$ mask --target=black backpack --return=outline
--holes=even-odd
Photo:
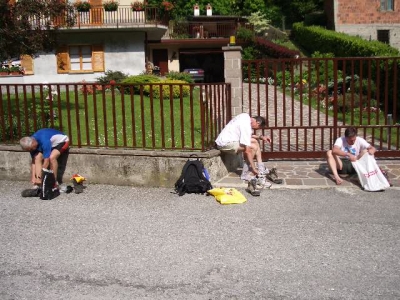
[[[51,200],[56,197],[60,195],[59,189],[55,187],[56,180],[53,172],[49,170],[43,169],[42,172],[42,180],[43,178],[42,184],[41,191],[39,195],[40,199],[43,200]]]
[[[181,196],[187,193],[200,193],[204,194],[205,193],[212,188],[210,181],[206,178],[203,172],[204,170],[204,165],[198,158],[195,160],[188,159],[183,168],[182,173],[180,177],[175,184],[175,191]]]

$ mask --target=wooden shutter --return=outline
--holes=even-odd
[[[21,58],[21,66],[24,68],[25,72],[24,74],[26,75],[30,75],[34,74],[33,65],[33,60],[32,56],[28,55],[22,55]]]
[[[62,46],[57,49],[57,73],[68,73],[70,68],[69,58],[68,47],[66,46]]]
[[[92,63],[93,71],[96,72],[104,72],[105,68],[104,67],[104,55],[103,46],[99,45],[95,45],[93,46],[92,47]]]

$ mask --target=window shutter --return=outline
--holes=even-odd
[[[96,72],[104,72],[105,68],[104,67],[104,55],[103,46],[99,45],[95,45],[93,46],[92,47],[92,63],[93,71]]]
[[[68,47],[66,46],[62,46],[57,49],[57,73],[68,73],[70,68],[69,67],[69,60]]]
[[[27,75],[32,75],[34,74],[33,65],[33,60],[32,56],[28,55],[22,55],[21,58],[21,66],[24,68],[25,72],[24,74]]]

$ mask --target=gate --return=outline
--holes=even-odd
[[[343,135],[346,128],[352,125],[358,129],[358,135],[364,138],[379,150],[377,157],[400,157],[399,138],[400,87],[399,83],[400,58],[309,58],[254,60],[242,60],[243,75],[243,111],[253,115],[258,115],[266,117],[267,126],[263,133],[271,136],[272,142],[262,144],[263,158],[323,158],[325,152],[331,148],[336,138]]]

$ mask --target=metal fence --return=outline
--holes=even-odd
[[[230,112],[230,85],[225,83],[215,84],[177,84],[105,85],[74,83],[61,84],[2,84],[0,99],[0,141],[4,144],[15,144],[23,136],[29,135],[41,128],[48,127],[60,129],[70,137],[71,145],[75,147],[108,147],[113,148],[187,150],[205,151],[213,147],[216,136],[231,117]]]
[[[331,148],[336,138],[344,134],[345,127],[353,126],[358,128],[358,134],[374,145],[379,151],[378,156],[387,157],[400,157],[400,136],[399,113],[400,109],[399,76],[399,58],[313,58],[250,60],[243,60],[243,106],[245,111],[253,115],[267,116],[267,128],[264,133],[271,135],[272,140],[271,144],[262,144],[263,158],[320,158]]]

